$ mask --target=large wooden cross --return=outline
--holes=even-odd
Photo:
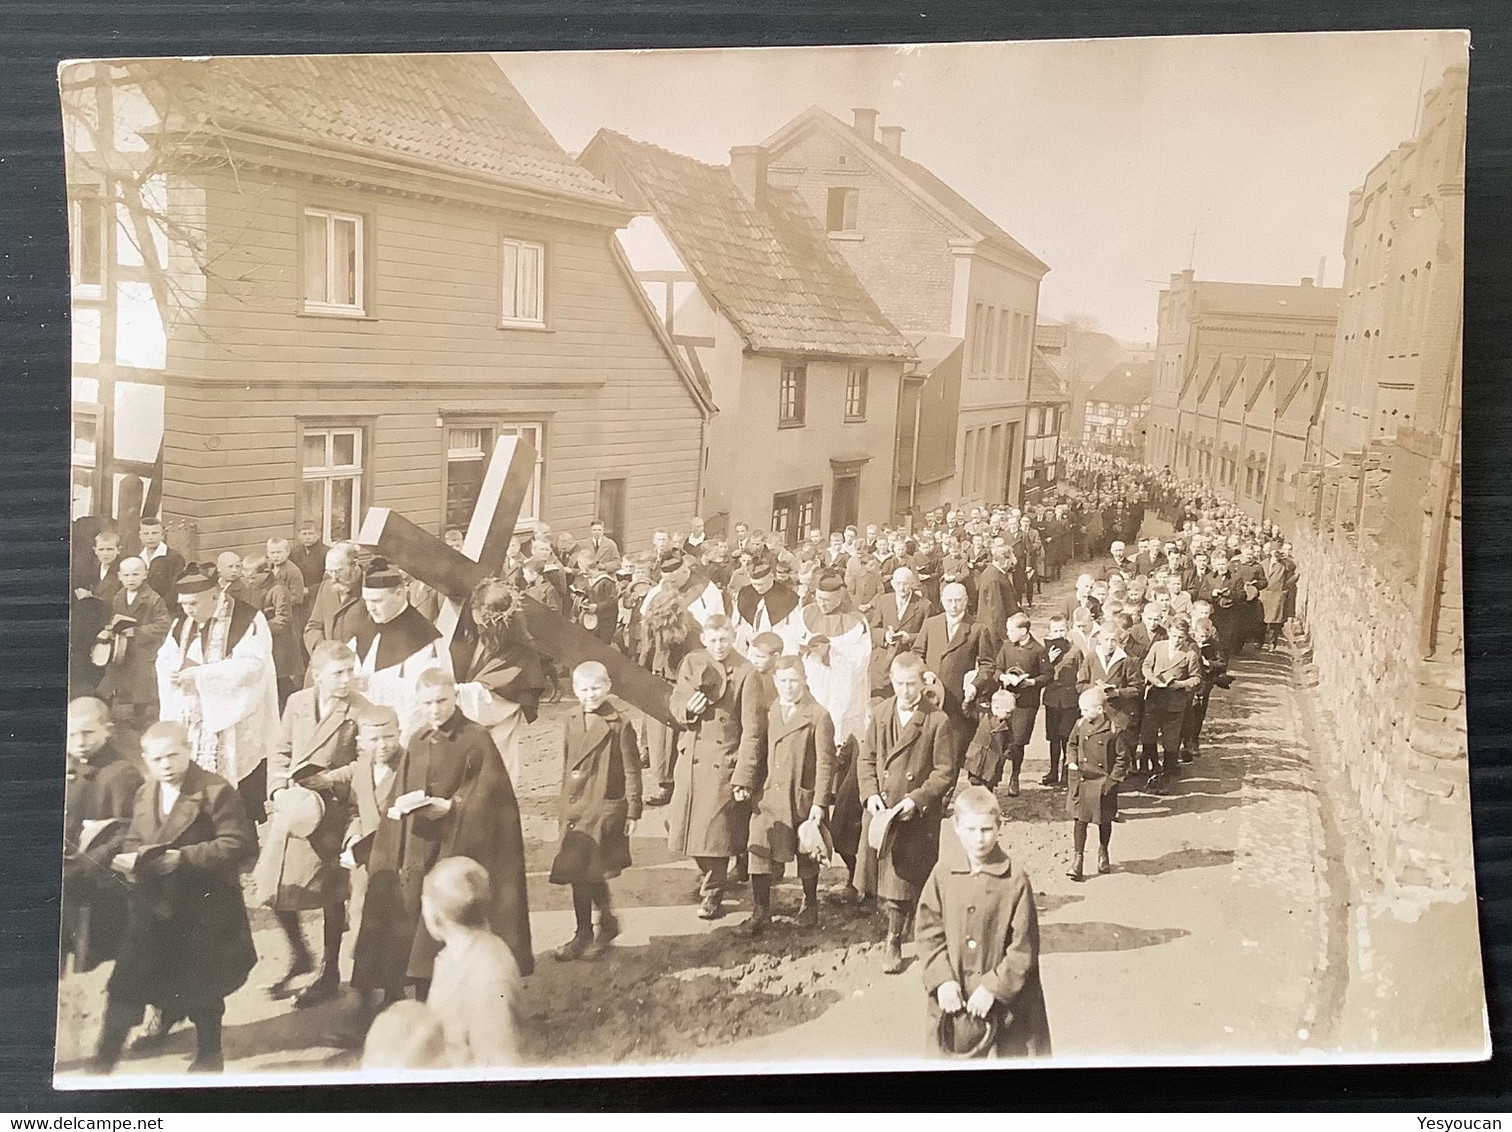
[[[497,439],[460,552],[387,507],[369,507],[356,538],[446,598],[438,626],[449,641],[463,602],[484,578],[502,571],[521,507],[533,483],[536,453],[529,443],[513,435]],[[527,596],[525,600],[526,624],[538,647],[567,675],[579,663],[596,660],[607,667],[616,696],[665,723],[672,723],[668,703],[670,685],[579,625]]]

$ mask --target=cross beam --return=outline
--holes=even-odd
[[[516,437],[503,437],[496,446],[464,544],[464,553],[453,549],[422,528],[386,507],[369,507],[356,540],[379,553],[448,599],[449,619],[454,623],[456,610],[482,579],[501,570],[520,507],[534,474],[535,450]],[[526,595],[524,605],[527,626],[539,649],[566,671],[587,660],[605,665],[617,696],[664,723],[673,723],[668,704],[670,685],[571,620],[560,615]]]

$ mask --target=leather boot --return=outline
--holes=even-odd
[[[906,965],[901,952],[901,935],[889,933],[886,942],[886,956],[883,968],[883,974],[896,974],[902,972]]]
[[[1098,856],[1097,871],[1099,875],[1105,875],[1111,872],[1111,865],[1107,846],[1101,846],[1098,851]]]
[[[1065,874],[1074,881],[1081,881],[1085,878],[1083,872],[1084,858],[1082,853],[1075,853],[1070,867]]]
[[[340,986],[339,969],[334,962],[328,962],[323,964],[319,975],[316,980],[307,986],[294,996],[293,1005],[298,1009],[308,1008],[324,1003],[338,996]]]

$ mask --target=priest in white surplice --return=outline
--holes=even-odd
[[[797,650],[803,654],[809,691],[832,717],[837,745],[854,736],[859,742],[866,732],[868,704],[868,670],[871,653],[870,631],[864,617],[855,609],[838,570],[824,570],[816,578],[813,603],[800,607],[801,632]]]
[[[436,666],[450,671],[450,658],[437,628],[409,602],[407,577],[380,556],[369,563],[363,574],[361,600],[368,613],[347,643],[357,658],[356,674],[359,689],[369,702],[393,708],[400,718],[403,737],[415,730],[415,686],[420,672]]]
[[[754,638],[764,632],[774,632],[784,641],[783,653],[796,653],[799,639],[803,634],[799,597],[793,589],[777,580],[773,563],[764,557],[752,561],[749,571],[750,584],[741,588],[735,596],[736,649],[746,655]]]
[[[251,778],[265,762],[280,732],[276,678],[272,649],[272,633],[261,611],[221,590],[214,565],[190,562],[177,580],[178,614],[158,652],[155,663],[162,720],[178,721],[186,727],[196,764],[238,786],[256,818],[260,815],[262,786]]]

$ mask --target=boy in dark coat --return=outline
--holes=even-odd
[[[925,685],[923,660],[915,653],[904,653],[892,661],[891,678],[894,696],[875,706],[858,760],[858,783],[865,810],[858,888],[866,895],[875,895],[885,903],[888,917],[884,973],[895,974],[904,969],[901,945],[921,889],[938,859],[943,801],[956,772],[944,714],[923,695]],[[872,844],[871,824],[883,820],[884,812],[892,815],[878,848]]]
[[[834,797],[835,746],[834,727],[830,715],[808,692],[803,660],[795,656],[778,656],[771,678],[776,694],[767,711],[764,743],[744,745],[731,785],[736,801],[750,803],[752,811],[749,827],[749,868],[754,909],[746,927],[751,935],[759,934],[771,920],[770,895],[772,884],[782,878],[786,862],[795,861],[804,896],[796,920],[799,926],[817,926],[818,862],[800,850],[796,831],[806,820],[822,821]]]
[[[1068,635],[1066,617],[1056,613],[1050,617],[1044,646],[1050,663],[1050,679],[1042,691],[1046,735],[1049,745],[1050,768],[1040,785],[1065,786],[1066,774],[1063,759],[1071,731],[1078,717],[1078,693],[1075,681],[1084,656]]]
[[[1026,875],[1011,862],[998,843],[1002,817],[995,796],[984,787],[970,787],[956,797],[954,815],[955,843],[943,845],[939,863],[932,870],[920,896],[915,932],[929,1004],[932,1033],[937,1034],[942,1015],[967,1014],[997,1027],[986,1057],[1050,1057],[1051,1040],[1039,967],[1039,935],[1034,894]]]
[[[573,671],[573,690],[582,710],[570,713],[563,723],[563,775],[560,799],[561,843],[550,873],[550,883],[571,885],[577,927],[573,938],[553,953],[557,961],[598,957],[619,933],[619,924],[612,912],[607,881],[631,865],[629,838],[642,812],[640,756],[633,723],[608,700],[612,685],[606,668],[598,662],[583,662]],[[600,913],[596,937],[592,919],[595,905]]]
[[[1082,693],[1078,703],[1083,716],[1072,730],[1067,755],[1069,782],[1067,809],[1073,821],[1073,862],[1067,874],[1072,880],[1083,880],[1083,863],[1088,823],[1096,823],[1099,830],[1098,873],[1110,873],[1109,847],[1113,822],[1117,807],[1117,788],[1129,769],[1135,739],[1133,731],[1116,727],[1108,712],[1108,695],[1101,687],[1093,686]]]
[[[169,630],[171,618],[163,599],[147,584],[148,570],[140,558],[128,557],[119,564],[120,587],[111,601],[111,617],[130,618],[133,623],[119,631],[125,639],[125,652],[111,662],[99,685],[100,696],[110,703],[113,717],[142,729],[156,720],[159,712],[157,680],[155,665],[156,656]]]
[[[111,867],[126,878],[133,891],[127,933],[110,979],[101,1034],[91,1070],[109,1074],[117,1063],[129,1030],[140,1022],[146,1005],[161,1007],[165,1017],[189,1018],[196,1027],[197,1052],[189,1071],[218,1072],[222,1069],[221,1028],[225,997],[242,986],[257,960],[239,879],[239,869],[257,854],[256,832],[233,785],[192,762],[189,736],[181,723],[155,723],[142,737],[142,753],[150,777],[136,795],[131,824]]]
[[[1026,746],[1032,737],[1040,706],[1040,690],[1051,678],[1050,663],[1044,647],[1031,636],[1029,615],[1020,612],[1011,616],[1007,623],[1007,638],[998,646],[996,655],[979,667],[977,679],[983,683],[994,682],[1013,693],[1015,704],[1006,726],[995,731],[994,740],[968,768],[972,783],[996,788],[1005,755],[1009,766],[1008,795],[1019,796],[1019,779]]]
[[[110,864],[124,841],[143,776],[140,762],[119,752],[113,743],[108,708],[99,699],[80,697],[67,706],[67,776],[65,800],[65,846],[62,902],[63,956],[73,955],[75,972],[87,971],[115,956],[128,919],[124,882],[110,871]]]

